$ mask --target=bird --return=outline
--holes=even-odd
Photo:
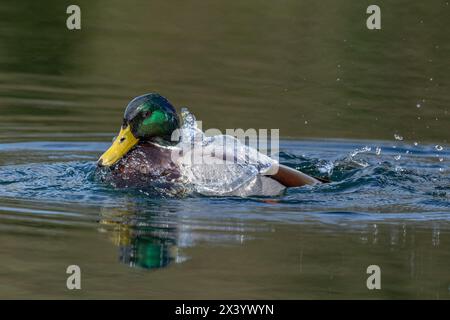
[[[152,183],[163,189],[168,187],[175,182],[182,180],[183,176],[180,165],[173,156],[173,151],[178,142],[173,136],[174,131],[180,128],[181,122],[174,106],[164,97],[157,93],[147,93],[131,100],[126,107],[119,134],[113,139],[113,143],[101,156],[97,162],[97,167],[107,171],[116,186],[143,186]],[[306,185],[314,185],[323,183],[318,179],[302,172],[273,161],[273,165],[253,181],[251,187],[246,187],[234,191],[235,195],[244,196],[257,193],[262,195],[279,193],[287,187],[298,187]]]

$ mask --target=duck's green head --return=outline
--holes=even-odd
[[[127,106],[124,115],[122,126],[119,134],[115,139],[111,147],[102,155],[98,161],[98,166],[110,166],[116,163],[136,145],[140,142],[154,140],[164,141],[171,144],[171,135],[179,126],[179,119],[175,109],[167,99],[156,93],[150,93],[134,98]]]

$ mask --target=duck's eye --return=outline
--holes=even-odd
[[[127,139],[125,137],[121,137],[120,142],[121,143]]]
[[[151,111],[148,111],[144,112],[144,118],[148,118],[152,113]]]

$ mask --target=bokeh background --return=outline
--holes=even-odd
[[[295,0],[265,1],[260,0],[230,1],[177,0],[167,1],[84,1],[41,1],[23,0],[19,1],[3,1],[0,5],[0,140],[85,139],[94,135],[105,135],[105,142],[119,128],[124,107],[132,97],[149,92],[160,92],[178,107],[187,105],[204,124],[204,128],[279,128],[282,137],[304,138],[309,137],[331,138],[392,139],[398,134],[410,141],[430,141],[446,145],[450,130],[448,109],[450,104],[449,24],[450,6],[446,0],[416,1],[376,1],[381,8],[382,29],[374,32],[366,28],[366,8],[375,1],[303,1]],[[69,31],[66,27],[66,9],[69,4],[79,4],[82,14],[82,31]]]

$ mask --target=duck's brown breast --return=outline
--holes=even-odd
[[[123,180],[127,185],[136,184],[149,183],[153,181],[162,182],[173,182],[180,178],[181,176],[178,166],[171,160],[171,150],[152,143],[147,143],[143,144],[140,144],[123,157],[112,169],[115,180]]]

